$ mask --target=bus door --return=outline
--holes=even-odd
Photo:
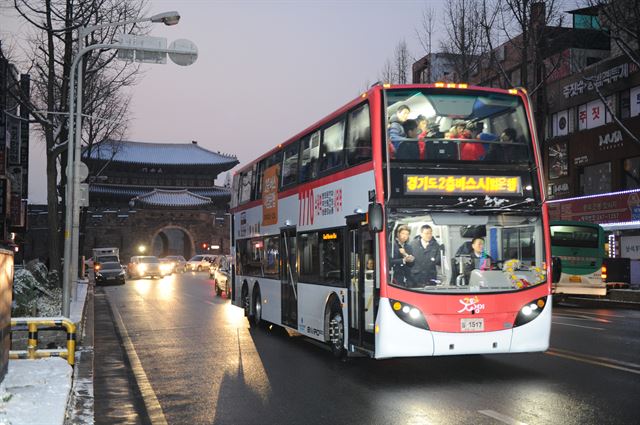
[[[298,301],[297,284],[298,280],[296,263],[297,250],[296,239],[296,227],[281,228],[280,235],[280,249],[282,261],[281,274],[281,296],[282,324],[297,329],[298,325],[297,315],[298,309]]]
[[[374,235],[370,232],[366,223],[364,213],[347,217],[348,241],[347,251],[348,261],[347,285],[349,289],[349,343],[357,347],[373,350],[374,342],[375,311],[377,307],[376,296],[380,287],[376,283],[376,270],[378,266],[375,253]]]

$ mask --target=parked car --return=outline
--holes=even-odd
[[[210,264],[212,264],[217,256],[213,255],[204,254],[200,255],[196,255],[190,259],[187,263],[187,270],[201,272],[199,271],[209,270]]]
[[[213,274],[210,274],[214,281],[214,287],[216,295],[220,296],[222,293],[226,294],[227,299],[229,299],[231,295],[231,273],[232,257],[227,255],[222,255],[218,257],[215,266],[212,266]]]
[[[95,272],[95,284],[107,284],[112,283],[125,285],[125,272],[122,266],[119,262],[102,262],[95,265],[94,274]]]
[[[172,272],[180,273],[184,273],[186,269],[186,261],[184,257],[182,256],[168,256],[161,259],[161,262],[165,261],[173,263],[172,264]]]
[[[130,278],[157,277],[162,277],[163,275],[160,266],[161,264],[158,258],[154,256],[132,256],[127,268],[127,273]]]

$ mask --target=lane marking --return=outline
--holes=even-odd
[[[558,317],[575,320],[592,321],[602,323],[611,323],[611,321],[607,319],[604,319],[596,317],[592,317],[580,315],[570,315],[558,314],[554,314],[554,317]]]
[[[118,309],[108,296],[107,296],[118,328],[124,344],[125,349],[141,394],[150,420],[153,425],[168,425],[161,406],[151,385],[144,370]]]
[[[577,361],[609,368],[628,372],[640,375],[640,365],[628,362],[618,361],[618,360],[606,358],[571,352],[566,350],[552,348],[547,351],[544,354],[560,357]]]
[[[606,329],[602,328],[587,326],[571,324],[563,323],[555,321],[552,321],[553,324],[568,326],[582,328],[596,330],[602,331]]]
[[[478,410],[479,413],[497,420],[503,423],[511,425],[527,425],[526,423],[522,422],[510,417],[495,411],[491,410]]]

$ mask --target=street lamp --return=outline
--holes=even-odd
[[[146,246],[144,245],[139,245],[138,247],[138,251],[140,254],[144,254],[146,251]]]
[[[97,44],[84,48],[84,37],[93,31],[102,28],[149,21],[169,25],[176,25],[181,17],[177,12],[166,12],[149,17],[79,28],[79,49],[72,63],[70,79],[69,102],[69,133],[67,147],[67,166],[66,173],[67,177],[64,251],[63,284],[63,316],[69,316],[70,308],[71,282],[78,277],[77,263],[79,244],[79,198],[81,151],[82,87],[82,70],[79,65],[84,54],[90,51],[98,49],[109,49],[140,50],[140,47],[117,44]],[[179,49],[153,49],[145,48],[144,51],[154,51],[160,53],[176,53],[180,54],[189,53]],[[77,109],[74,104],[75,92],[75,75],[76,67],[78,76],[77,91]],[[75,115],[77,110],[78,116],[76,121]]]

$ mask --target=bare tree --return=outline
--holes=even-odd
[[[408,81],[408,72],[410,64],[410,57],[406,42],[405,40],[401,40],[396,46],[395,50],[394,59],[394,64],[396,80],[395,82],[399,84],[406,84]]]
[[[78,41],[76,35],[78,28],[102,22],[116,22],[137,18],[145,5],[145,0],[13,0],[13,7],[28,27],[28,32],[33,34],[23,55],[30,60],[30,72],[32,79],[32,98],[29,102],[30,113],[37,123],[46,145],[47,159],[47,191],[50,265],[52,270],[60,270],[61,224],[59,218],[60,202],[64,197],[65,174],[59,172],[66,167],[66,158],[60,154],[66,151],[68,131],[66,113],[69,109],[68,101],[70,76],[73,53]],[[128,101],[114,103],[114,97],[119,89],[134,82],[135,71],[115,61],[113,52],[97,51],[84,59],[84,112],[90,115],[97,113],[107,122],[119,122],[124,114]],[[96,31],[87,40],[89,44],[96,42],[112,42],[117,32],[139,32],[139,27],[130,25],[123,28],[108,28]],[[84,140],[90,143],[112,133],[119,126],[113,125],[96,127],[91,125],[83,132]]]
[[[416,29],[416,35],[420,44],[427,56],[434,52],[432,48],[433,44],[433,36],[435,32],[437,14],[434,8],[426,6],[422,13],[422,17],[419,29]]]
[[[409,70],[411,58],[405,40],[401,40],[396,46],[394,52],[393,59],[387,59],[381,72],[379,79],[381,81],[396,84],[406,84],[408,81]]]
[[[390,59],[386,59],[383,69],[381,71],[380,75],[379,80],[386,83],[395,83],[395,77],[394,68],[392,63]]]
[[[446,5],[445,22],[446,29],[448,36],[448,40],[441,42],[441,50],[450,55],[454,71],[459,81],[468,81],[473,73],[478,69],[481,55],[486,49],[486,45],[478,13],[479,5],[479,0],[452,0]]]

